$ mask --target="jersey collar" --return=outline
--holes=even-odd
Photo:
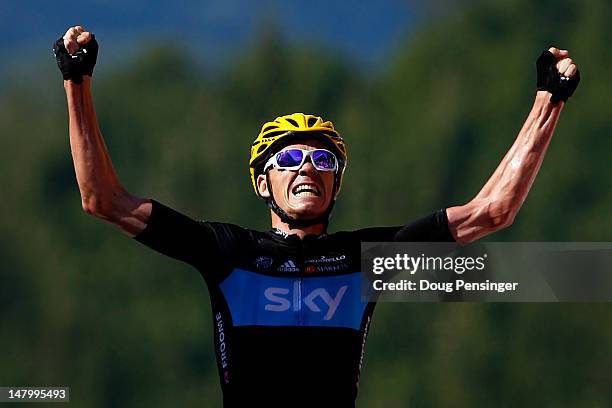
[[[269,231],[276,237],[281,238],[289,242],[300,242],[302,241],[297,234],[290,234],[287,232],[274,227]],[[324,233],[319,235],[311,234],[305,236],[303,241],[307,241],[318,240],[327,237],[327,233]]]

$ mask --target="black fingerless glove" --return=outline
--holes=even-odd
[[[548,51],[544,51],[536,61],[537,75],[537,90],[540,91],[542,90],[550,92],[552,95],[550,101],[554,104],[561,100],[566,102],[568,98],[572,96],[580,81],[580,72],[576,71],[575,75],[570,78],[561,75],[556,68],[556,60],[552,53]]]
[[[62,74],[64,80],[71,80],[76,83],[82,83],[82,75],[92,76],[93,70],[96,63],[98,51],[98,44],[93,34],[90,41],[86,44],[80,47],[74,54],[70,55],[65,48],[62,36],[53,45],[53,51],[59,68]]]

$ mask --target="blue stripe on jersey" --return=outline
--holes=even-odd
[[[226,300],[235,326],[320,326],[359,329],[367,302],[361,300],[361,272],[333,276],[315,277],[308,276],[301,278],[293,276],[281,277],[264,275],[241,269],[234,269],[220,285],[221,290]]]

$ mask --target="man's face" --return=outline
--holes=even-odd
[[[313,165],[309,157],[298,170],[284,170],[273,167],[268,173],[275,201],[282,210],[295,219],[313,219],[323,214],[330,204],[334,196],[334,183],[335,171],[317,171]],[[330,150],[323,144],[315,140],[304,143],[286,146],[283,150],[290,148],[296,148],[311,150],[321,148]],[[257,182],[262,196],[266,197],[270,195],[264,175],[259,175]]]

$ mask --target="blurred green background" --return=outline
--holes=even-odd
[[[348,142],[350,160],[345,183],[332,219],[331,230],[401,224],[445,206],[465,203],[479,190],[511,144],[530,109],[534,97],[535,58],[551,44],[569,49],[582,72],[582,84],[563,112],[546,159],[531,192],[513,226],[488,238],[493,241],[611,241],[612,174],[610,168],[612,85],[609,79],[612,4],[607,0],[504,1],[435,2],[412,21],[411,30],[383,57],[378,53],[356,56],[319,41],[290,41],[279,12],[259,21],[248,40],[221,60],[193,51],[186,40],[142,40],[130,56],[103,63],[112,46],[101,37],[100,63],[92,86],[101,129],[120,179],[131,193],[156,199],[196,218],[230,222],[257,229],[269,228],[268,212],[251,191],[247,167],[249,147],[263,122],[292,111],[312,112],[333,120]],[[0,386],[66,385],[71,387],[71,405],[82,407],[220,406],[220,390],[215,367],[209,299],[203,280],[193,268],[156,254],[82,212],[68,144],[65,96],[49,45],[62,31],[46,32],[42,52],[15,60],[6,46],[2,72],[11,72],[0,84],[0,215]],[[611,407],[612,306],[605,304],[410,304],[379,304],[367,343],[358,407]],[[300,29],[317,31],[316,18]],[[62,30],[73,22],[63,19]]]

